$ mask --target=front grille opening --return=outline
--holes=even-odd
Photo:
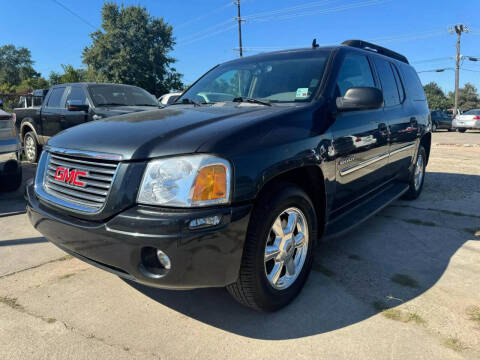
[[[62,200],[73,207],[78,206],[94,211],[100,210],[104,205],[108,196],[119,162],[117,161],[68,155],[61,153],[50,152],[44,182],[45,191],[57,198]]]

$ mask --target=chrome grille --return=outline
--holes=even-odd
[[[119,161],[92,158],[60,153],[50,152],[49,155],[45,173],[44,186],[45,191],[56,198],[62,200],[74,208],[79,205],[92,211],[98,211],[103,207],[106,201],[119,163]],[[83,186],[76,185],[71,182],[60,181],[54,178],[59,167],[71,170],[81,171],[87,174],[78,177],[78,181],[81,182]]]

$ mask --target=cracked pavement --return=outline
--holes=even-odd
[[[217,358],[240,359],[320,359],[480,359],[480,132],[455,133],[437,132],[433,138],[433,146],[422,195],[414,202],[397,201],[345,236],[331,243],[322,244],[316,249],[314,269],[302,293],[290,306],[275,314],[261,314],[242,307],[233,301],[223,288],[176,292],[149,288],[127,282],[71,257],[49,243],[31,227],[25,214],[0,217],[0,359],[208,359]],[[20,191],[12,194],[0,194],[0,213],[18,211],[24,205]],[[33,169],[28,166],[25,177],[33,176]]]

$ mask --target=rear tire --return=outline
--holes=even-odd
[[[465,133],[467,129],[459,129],[457,130],[461,133]]]
[[[23,143],[24,145],[24,154],[27,161],[31,163],[35,163],[37,161],[38,157],[39,148],[37,139],[33,132],[30,131],[25,134]]]
[[[317,234],[317,226],[315,210],[310,198],[302,189],[297,186],[281,182],[266,191],[259,199],[253,209],[247,233],[239,276],[236,282],[226,287],[229,292],[239,303],[260,311],[270,312],[278,310],[288,304],[298,295],[305,283],[310,272],[312,263],[312,251]]]
[[[414,165],[413,170],[410,175],[409,188],[402,198],[406,200],[413,200],[417,198],[420,194],[423,188],[424,181],[425,177],[426,157],[426,152],[423,146],[420,145],[417,153],[417,157]]]

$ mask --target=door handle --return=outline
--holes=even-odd
[[[62,120],[65,120],[65,115],[60,115],[60,119]]]

